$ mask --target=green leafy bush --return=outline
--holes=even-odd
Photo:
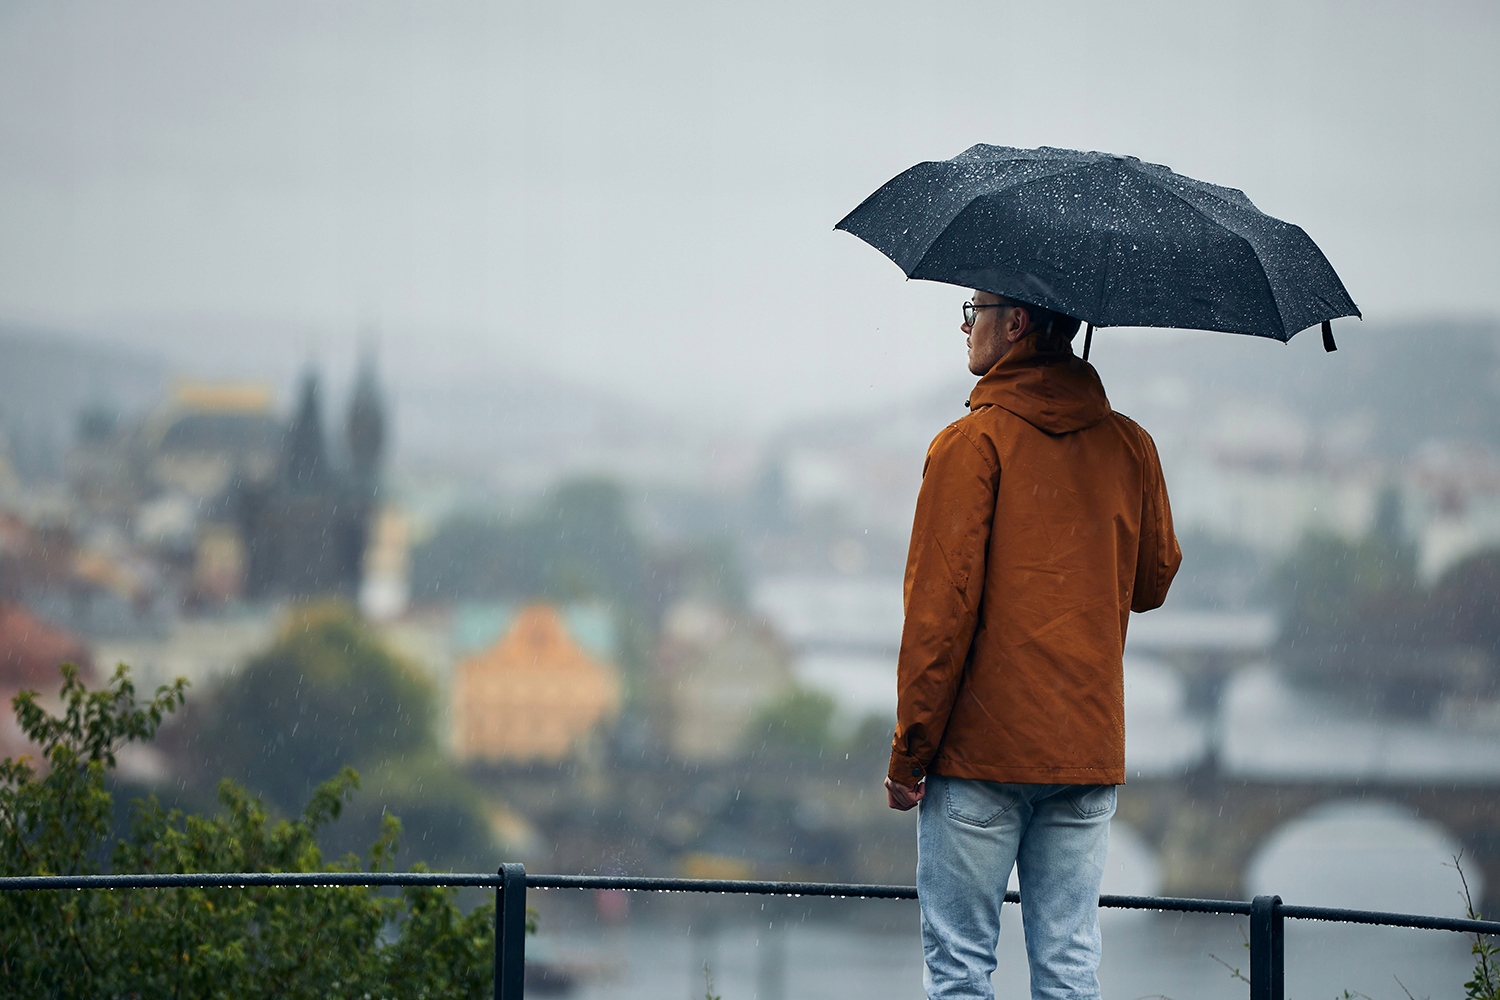
[[[493,906],[462,913],[451,889],[409,887],[398,895],[356,888],[150,889],[0,892],[0,979],[10,997],[481,997],[492,991]],[[19,726],[41,751],[41,762],[25,758],[0,760],[0,873],[8,875],[78,874],[96,872],[299,872],[377,870],[388,866],[399,836],[399,821],[390,816],[364,861],[353,854],[327,864],[318,846],[318,831],[337,818],[359,781],[350,768],[318,787],[297,820],[273,820],[261,802],[230,781],[220,784],[221,813],[211,817],[166,810],[153,799],[137,802],[128,836],[111,844],[111,797],[105,781],[125,743],[151,739],[164,717],[183,703],[184,682],[160,689],[147,704],[138,704],[126,668],[120,666],[106,688],[89,692],[66,666],[60,716],[48,713],[28,691],[13,700]]]
[[[1500,949],[1488,935],[1472,934],[1471,939],[1471,955],[1475,964],[1471,979],[1465,982],[1465,1000],[1500,1000]],[[1460,879],[1467,918],[1474,920],[1485,919],[1476,908],[1460,855],[1453,858],[1453,866]],[[1410,998],[1410,992],[1403,989]]]

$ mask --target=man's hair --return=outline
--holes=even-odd
[[[1000,296],[1001,301],[1008,305],[1024,308],[1030,318],[1037,340],[1037,351],[1043,353],[1068,352],[1081,324],[1080,320],[1065,314],[1018,300]]]

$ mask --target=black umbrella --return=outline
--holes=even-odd
[[[1329,320],[1361,315],[1328,260],[1301,228],[1261,213],[1242,192],[1189,178],[1133,157],[1049,148],[1029,150],[980,144],[949,160],[922,162],[892,179],[837,224],[890,257],[909,277],[951,283],[1048,308],[1098,326],[1176,327],[1247,334],[1287,341],[1302,329],[1322,323],[1325,349],[1335,350]]]

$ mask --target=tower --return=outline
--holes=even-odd
[[[373,493],[378,483],[379,471],[385,448],[387,428],[384,403],[378,382],[373,355],[367,352],[362,359],[347,417],[347,438],[354,484],[358,488]]]
[[[286,433],[278,479],[283,487],[292,492],[314,492],[327,485],[330,477],[316,374],[309,369],[303,376],[299,407]]]
[[[246,594],[252,598],[311,596],[330,593],[355,594],[360,584],[361,569],[374,507],[379,461],[383,449],[384,418],[371,366],[366,366],[350,409],[349,438],[352,470],[336,469],[330,464],[316,374],[309,370],[303,377],[298,406],[285,432],[276,475],[264,485],[246,484],[241,493],[240,513],[247,552]]]

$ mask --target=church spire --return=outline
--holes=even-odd
[[[373,353],[367,351],[362,358],[354,392],[348,412],[347,438],[355,481],[363,487],[371,487],[375,485],[386,442],[386,420],[384,404],[376,373]]]
[[[283,449],[281,475],[284,482],[294,489],[302,490],[320,487],[328,482],[330,473],[323,430],[317,376],[311,369],[303,375],[299,407],[286,433]]]

